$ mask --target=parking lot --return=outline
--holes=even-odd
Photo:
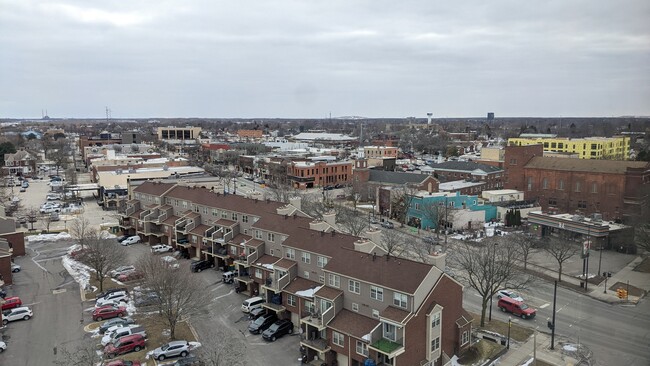
[[[63,348],[74,349],[82,340],[90,338],[84,327],[92,323],[93,301],[82,301],[78,285],[61,264],[61,260],[73,243],[70,239],[56,242],[27,243],[27,256],[15,260],[24,269],[15,276],[15,284],[8,289],[8,296],[19,296],[26,305],[32,308],[34,316],[31,320],[13,322],[0,330],[0,335],[7,344],[8,350],[0,355],[0,364],[25,365],[50,365]],[[241,304],[246,297],[235,292],[232,286],[221,283],[221,272],[213,269],[194,274],[203,280],[206,290],[212,294],[212,300],[203,315],[189,319],[202,345],[196,352],[200,354],[216,348],[223,352],[233,352],[246,365],[299,365],[299,343],[296,333],[285,336],[272,343],[265,342],[260,335],[253,335],[248,332],[248,317],[241,310]],[[20,197],[22,209],[39,208],[46,200],[46,196],[51,190],[47,180],[30,180],[30,186],[26,192],[15,192],[16,196]],[[97,205],[90,192],[85,192],[82,216],[94,225],[109,222],[117,222],[117,212],[105,211]],[[129,260],[133,263],[142,255],[153,255],[147,245],[137,244],[126,248],[130,251]],[[70,220],[74,219],[76,215],[60,215],[60,221],[51,223],[50,230],[65,230]],[[189,271],[190,260],[180,259],[181,270]],[[34,222],[34,230],[45,230],[44,222]],[[160,344],[147,344],[148,351]],[[31,224],[19,229],[27,232]]]

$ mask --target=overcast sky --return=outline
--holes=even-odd
[[[593,1],[547,0],[528,2],[514,0],[466,1],[298,0],[294,1],[198,0],[62,0],[58,1],[0,0],[0,117],[40,117],[43,108],[53,117],[103,117],[108,105],[114,118],[143,117],[276,117],[319,118],[328,116],[423,117],[430,111],[437,117],[483,116],[490,110],[498,116],[595,116],[650,115],[650,0]]]

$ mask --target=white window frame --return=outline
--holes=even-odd
[[[328,284],[333,287],[340,288],[340,276],[333,274],[329,274],[328,277]]]
[[[323,268],[327,265],[328,261],[328,259],[327,257],[319,256],[317,258],[317,265],[319,268]]]
[[[359,311],[359,307],[358,303],[354,303],[353,301],[352,306],[352,311],[357,312]]]
[[[295,249],[291,248],[287,248],[286,251],[286,258],[293,260],[295,260]]]
[[[382,337],[386,339],[395,342],[397,339],[397,328],[395,325],[385,322],[383,323],[382,332]],[[394,330],[391,332],[387,331],[391,328]],[[390,336],[392,333],[392,339]]]
[[[363,356],[367,357],[368,355],[368,345],[364,342],[357,340],[356,343],[356,353]]]
[[[268,232],[267,235],[267,240],[271,242],[274,242],[275,240],[274,233]]]
[[[348,287],[349,291],[356,294],[360,294],[360,282],[355,280],[350,280],[352,279],[348,280]]]
[[[470,338],[469,335],[469,331],[467,330],[463,332],[461,336],[461,346],[466,344],[468,343]]]
[[[288,294],[287,299],[287,304],[291,306],[296,306],[296,297],[294,295]]]
[[[439,312],[431,315],[431,324],[432,328],[436,328],[435,327],[440,325],[441,313]]]
[[[311,262],[311,254],[307,252],[302,252],[301,255],[301,260],[303,263],[310,264]]]
[[[432,353],[438,351],[440,348],[440,337],[435,337],[437,338],[432,339],[431,344],[431,351]]]
[[[393,297],[393,304],[398,307],[406,309],[408,306],[408,296],[405,294],[397,292],[394,292]]]
[[[344,347],[345,341],[345,336],[342,334],[338,332],[334,331],[332,331],[332,343],[340,347]]]
[[[371,285],[370,290],[370,297],[375,300],[382,302],[383,302],[383,288]]]

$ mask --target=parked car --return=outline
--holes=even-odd
[[[19,192],[26,192],[26,187],[21,187],[19,190]]]
[[[124,337],[138,334],[147,339],[147,335],[144,327],[136,325],[132,325],[130,326],[117,328],[113,330],[109,335],[108,331],[102,338],[101,342],[102,346],[106,346],[107,344],[112,343]]]
[[[141,363],[138,361],[117,360],[116,360],[105,364],[105,366],[141,366]]]
[[[248,329],[250,333],[255,334],[259,334],[265,330],[278,320],[276,313],[271,313],[260,317],[250,323]]]
[[[255,308],[249,312],[249,318],[252,320],[254,320],[260,317],[267,314],[267,312],[266,308],[260,307],[259,308]]]
[[[141,240],[140,236],[136,235],[135,236],[131,236],[121,242],[122,245],[127,246],[133,244],[139,243]]]
[[[136,270],[126,273],[125,273],[118,275],[116,279],[121,282],[128,282],[140,279],[144,277],[144,273],[140,271]]]
[[[120,299],[116,299],[106,300],[103,298],[99,299],[98,298],[94,308],[98,308],[106,306],[115,306],[113,307],[125,306],[124,302],[126,302]]]
[[[1,341],[0,342],[0,353],[4,352],[7,348],[6,343],[5,343]]]
[[[177,259],[171,256],[163,256],[165,257],[161,257],[161,260],[169,266],[174,269],[178,269],[179,268],[179,264]]]
[[[6,291],[4,289],[0,288],[0,298],[5,299],[7,295]]]
[[[8,297],[4,298],[4,303],[2,303],[1,310],[3,311],[15,308],[22,306],[22,302],[20,298],[18,297],[14,296],[12,297]]]
[[[191,272],[200,272],[205,269],[213,268],[214,266],[214,262],[212,261],[204,260],[200,260],[198,261],[193,261],[190,266]]]
[[[104,334],[109,328],[113,326],[120,325],[120,324],[124,326],[132,324],[134,324],[134,320],[132,318],[128,317],[123,317],[125,318],[115,318],[108,320],[101,324],[99,328],[99,332],[100,334]]]
[[[185,357],[189,354],[190,346],[188,341],[182,340],[177,341],[173,341],[165,344],[153,350],[152,353],[153,358],[159,361],[161,361],[167,358],[176,357]]]
[[[185,244],[189,242],[190,241],[186,238],[181,238],[177,240],[177,243],[181,244]]]
[[[116,241],[117,239],[118,243],[120,243],[129,238],[131,236],[127,235],[123,235],[116,238]]]
[[[104,319],[108,319],[118,317],[122,317],[126,315],[126,308],[123,306],[115,306],[110,305],[97,308],[93,310],[92,316],[94,321],[101,321]]]
[[[143,307],[161,304],[159,295],[155,293],[143,293],[145,294],[138,295],[134,295],[134,302],[133,304],[137,307]]]
[[[100,307],[105,306],[111,303],[127,302],[129,301],[128,294],[125,292],[114,292],[110,294],[109,294],[102,298],[98,298],[96,301],[96,307]]]
[[[139,325],[131,325],[117,324],[112,326],[105,331],[102,336],[102,345],[106,346],[106,344],[110,343],[111,339],[115,333],[119,330],[126,329],[133,326],[138,326],[139,328]],[[115,319],[119,319],[121,318],[117,318]]]
[[[11,271],[14,273],[20,272],[21,270],[21,266],[17,264],[12,262],[11,265]]]
[[[187,356],[187,357],[176,360],[171,366],[205,366],[205,362],[204,362],[199,358],[196,357],[192,355]]]
[[[497,298],[500,299],[504,297],[508,297],[516,301],[518,301],[523,302],[524,300],[521,296],[514,292],[509,290],[503,289],[504,290],[499,290],[497,293]]]
[[[57,193],[51,193],[47,195],[46,198],[49,201],[60,200],[62,198],[61,194]]]
[[[501,297],[498,302],[498,306],[502,312],[509,312],[524,319],[533,318],[536,314],[536,309],[531,308],[521,301],[517,301],[508,297]]]
[[[275,322],[267,329],[261,334],[264,340],[270,341],[274,341],[279,338],[286,334],[293,334],[293,324],[290,320],[286,319],[282,319]]]
[[[163,244],[159,244],[151,246],[151,249],[152,253],[160,253],[171,252],[173,251],[173,247]]]
[[[9,322],[19,320],[28,320],[34,315],[31,309],[27,307],[18,307],[10,310],[7,310],[2,313],[2,324],[5,325]]]
[[[116,277],[120,275],[121,274],[132,272],[136,270],[134,266],[130,265],[124,265],[126,266],[121,266],[109,272],[109,273],[112,277]]]
[[[139,334],[135,334],[130,336],[124,337],[118,340],[113,343],[107,345],[104,349],[104,353],[109,360],[115,357],[115,356],[131,352],[137,352],[145,347],[145,338]]]
[[[108,289],[96,295],[96,298],[102,298],[111,293],[116,292],[120,292],[122,291],[127,293],[129,292],[127,288],[125,287],[116,287],[118,288],[114,288]]]
[[[373,217],[370,218],[370,223],[373,224],[379,224],[380,222],[377,218],[373,216]]]
[[[42,214],[54,213],[55,212],[57,213],[61,211],[61,209],[59,208],[48,206],[40,209],[39,212]]]
[[[383,221],[381,224],[382,227],[389,229],[393,229],[394,227],[393,223],[389,221]]]

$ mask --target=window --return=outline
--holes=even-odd
[[[343,347],[344,347],[344,335],[335,331],[333,331],[332,334],[332,343],[338,346]]]
[[[287,304],[290,306],[296,306],[296,299],[294,295],[288,294],[287,299]]]
[[[383,323],[383,337],[394,342],[396,341],[396,328],[397,327],[392,324],[388,323]]]
[[[301,256],[301,260],[303,263],[310,264],[311,262],[311,254],[306,252],[303,252]]]
[[[221,216],[221,218],[226,219],[227,219],[228,215],[229,214],[225,211],[222,211]]]
[[[262,232],[259,230],[255,230],[255,238],[258,239],[262,239],[263,235],[262,237]]]
[[[231,216],[232,220],[234,221],[238,221],[238,214],[233,212]]]
[[[371,286],[370,290],[370,294],[371,298],[379,301],[383,301],[383,288],[374,286]]]
[[[564,190],[564,182],[561,178],[558,182],[558,188],[556,189],[560,190]]]
[[[192,235],[191,238],[192,243],[196,243],[197,239],[197,236],[196,235]]]
[[[349,291],[358,294],[360,294],[360,282],[358,281],[353,280],[349,280]]]
[[[248,216],[246,215],[242,215],[242,222],[247,223],[248,223]]]
[[[329,273],[328,284],[331,286],[338,288],[340,288],[340,278],[338,275],[330,274]]]
[[[580,183],[579,181],[575,183],[575,192],[581,192],[581,181]]]
[[[543,178],[542,183],[542,188],[544,189],[548,189],[548,180],[547,178]]]
[[[368,348],[367,344],[361,341],[357,341],[356,344],[356,353],[367,357],[368,355]]]
[[[592,182],[591,193],[598,193],[598,186],[596,182]]]
[[[436,326],[440,325],[440,313],[435,313],[437,314],[433,314],[431,318],[431,324],[432,328],[436,327]]]
[[[212,216],[216,217],[217,215],[218,217],[218,210],[214,209],[212,211]]]
[[[267,236],[268,241],[274,242],[272,241],[276,240],[274,238],[274,233],[270,233],[270,231]]]
[[[585,201],[578,201],[578,204],[577,205],[579,209],[586,209],[587,207],[587,202]]]
[[[359,310],[359,306],[358,303],[352,303],[352,310],[356,312],[360,311]]]
[[[431,341],[431,352],[435,352],[439,349],[440,345],[440,337],[437,337]]]
[[[533,185],[533,181],[532,177],[528,177],[527,180],[527,189],[528,191],[532,191]]]
[[[378,319],[379,317],[379,311],[375,309],[372,309],[372,317]]]
[[[317,265],[319,268],[323,268],[327,265],[328,261],[329,260],[325,257],[319,256],[317,258]]]
[[[319,281],[320,283],[324,283],[325,282],[325,278],[324,275],[319,275]]]
[[[255,276],[256,278],[260,278],[261,280],[262,276],[262,271],[258,268],[256,268],[255,271]]]
[[[405,308],[407,307],[407,296],[408,295],[396,292],[394,294],[393,304],[400,307]]]
[[[513,158],[511,159],[510,160],[510,165],[517,165],[517,159]]]
[[[464,345],[469,342],[469,331],[465,331],[462,333],[461,340],[461,345]]]
[[[182,201],[182,206],[183,208],[187,208],[188,206],[188,202],[186,201]]]
[[[309,279],[309,273],[310,275],[309,271],[304,271],[303,274],[303,276],[305,279]]]
[[[291,248],[287,248],[286,251],[286,256],[288,259],[295,260],[295,249]]]
[[[549,198],[548,202],[549,206],[556,206],[557,204],[557,199],[555,198]]]

